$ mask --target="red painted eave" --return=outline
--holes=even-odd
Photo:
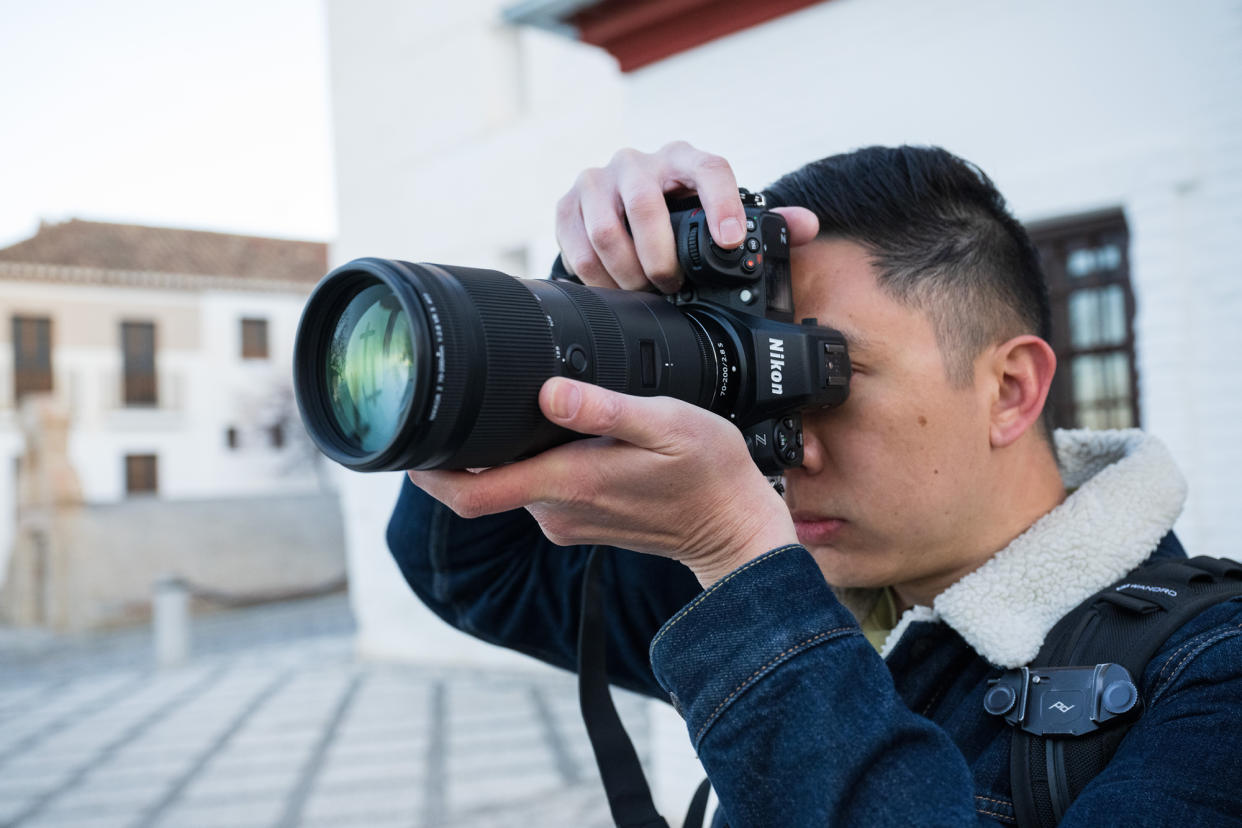
[[[556,4],[565,11],[549,8],[533,10],[539,3],[526,3],[524,8],[507,17],[514,22],[531,23],[567,32],[574,31],[580,40],[605,49],[617,59],[623,72],[630,72],[663,59],[825,0],[603,0],[593,3],[566,3],[562,0]]]

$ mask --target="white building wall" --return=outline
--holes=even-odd
[[[545,33],[503,27],[495,0],[451,4],[378,0],[363,5],[334,0],[328,2],[340,227],[335,262],[367,254],[498,267],[542,275],[555,252],[553,206],[583,167],[604,164],[615,149],[628,144],[648,151],[679,137],[730,158],[742,184],[755,188],[817,157],[869,144],[932,143],[975,161],[992,176],[1025,222],[1114,207],[1123,209],[1130,231],[1143,426],[1167,442],[1190,479],[1191,497],[1178,529],[1193,554],[1238,555],[1229,520],[1240,504],[1235,470],[1242,466],[1242,324],[1242,285],[1236,239],[1242,220],[1242,6],[1234,0],[1138,4],[1117,0],[1052,0],[1036,4],[1000,4],[979,0],[831,0],[621,77],[608,55]],[[398,480],[344,474],[351,574],[361,647],[426,657],[448,632],[415,603],[384,549],[382,526]],[[462,645],[457,660],[473,660],[479,651]]]
[[[203,353],[202,375],[193,387],[189,408],[194,414],[193,431],[201,436],[198,446],[202,466],[196,483],[213,494],[261,494],[310,490],[320,485],[312,466],[291,455],[299,450],[300,419],[292,405],[292,354],[295,331],[305,299],[305,295],[238,291],[206,291],[201,298]],[[242,359],[240,319],[245,318],[267,319],[269,356],[265,359]],[[273,448],[266,428],[282,414],[292,415],[286,424],[286,448]],[[238,449],[228,449],[225,434],[230,426],[238,429]]]

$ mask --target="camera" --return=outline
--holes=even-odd
[[[538,410],[538,392],[548,377],[566,376],[632,395],[674,397],[717,413],[741,428],[756,464],[769,476],[802,462],[801,410],[842,404],[848,395],[850,365],[844,336],[809,319],[794,324],[787,226],[782,216],[765,208],[762,194],[739,191],[746,214],[746,236],[742,246],[729,251],[712,242],[703,208],[693,198],[669,205],[679,261],[686,278],[681,291],[669,297],[644,292],[589,288],[566,278],[519,279],[493,270],[372,258],[355,259],[330,272],[311,293],[299,324],[294,349],[294,387],[299,410],[313,442],[332,460],[357,471],[492,467],[586,436],[554,425]]]

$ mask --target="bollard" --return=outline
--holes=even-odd
[[[189,654],[189,629],[188,592],[183,582],[175,577],[165,577],[155,583],[152,614],[153,632],[156,660],[158,667],[174,667],[185,663]]]

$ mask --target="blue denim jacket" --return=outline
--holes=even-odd
[[[988,644],[972,644],[944,620],[913,612],[881,659],[804,548],[778,548],[734,572],[705,592],[679,563],[612,549],[604,559],[604,591],[608,598],[610,676],[615,683],[672,702],[686,720],[689,735],[721,801],[715,825],[748,826],[1016,825],[1009,776],[1010,728],[982,710],[987,682],[1004,671],[978,652]],[[1139,684],[1146,708],[1107,767],[1075,800],[1062,826],[1151,825],[1242,825],[1242,603],[1234,600],[1206,611],[1173,636],[1150,663]],[[525,511],[463,521],[406,482],[389,526],[388,543],[409,585],[440,617],[469,633],[573,671],[581,580],[588,549],[557,547],[546,540]],[[1171,532],[1158,543],[1156,556],[1185,556]]]

